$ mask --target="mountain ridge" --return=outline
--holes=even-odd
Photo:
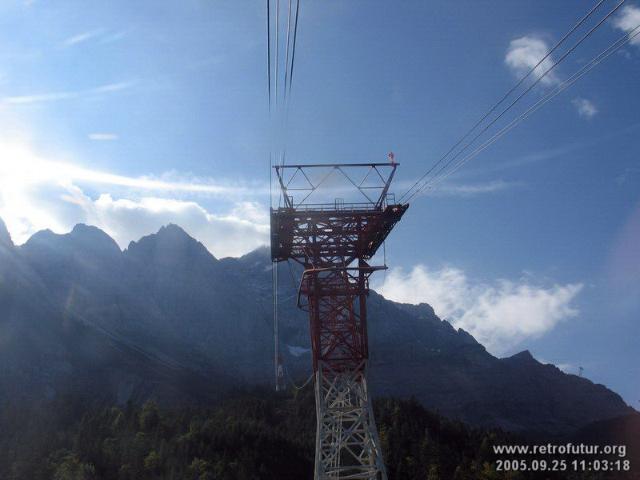
[[[148,235],[121,251],[109,236],[97,228],[79,225],[67,235],[35,234],[36,239],[14,249],[0,269],[6,269],[9,260],[19,266],[13,272],[24,272],[24,290],[14,295],[25,300],[11,309],[23,333],[38,332],[38,341],[54,359],[51,369],[30,357],[27,343],[21,347],[20,359],[27,365],[37,365],[32,387],[38,392],[56,390],[56,381],[84,391],[70,379],[76,372],[97,390],[94,363],[108,369],[111,380],[100,394],[121,401],[167,396],[178,402],[190,401],[191,392],[175,378],[191,379],[205,398],[248,386],[270,384],[272,380],[271,281],[269,250],[263,247],[238,258],[217,259],[200,243],[176,225],[165,226],[156,233]],[[375,395],[414,396],[427,407],[472,424],[498,426],[511,430],[535,430],[562,433],[573,431],[593,421],[621,416],[632,411],[617,394],[588,380],[563,373],[554,366],[540,364],[527,350],[501,360],[493,356],[468,333],[437,317],[429,304],[410,305],[391,302],[372,290],[369,300],[370,368],[371,387]],[[307,378],[311,369],[306,315],[295,307],[296,284],[282,265],[281,306],[281,342],[287,374],[297,381]],[[75,328],[85,333],[98,351],[107,352],[112,365],[73,344]],[[29,291],[39,299],[31,302],[37,313],[26,315]],[[63,361],[53,354],[58,350],[68,352]],[[120,363],[115,351],[123,351]],[[131,368],[140,361],[140,371]]]

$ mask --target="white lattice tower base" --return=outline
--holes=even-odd
[[[366,370],[366,360],[356,368],[345,372],[335,372],[324,362],[320,361],[316,372],[315,383],[317,426],[315,470],[315,480],[353,479],[364,480],[387,480],[371,404],[367,389]]]

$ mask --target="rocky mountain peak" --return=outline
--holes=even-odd
[[[118,256],[122,253],[116,242],[106,233],[97,227],[83,224],[77,224],[70,233],[62,234],[58,234],[48,229],[36,232],[22,247],[23,251],[29,254],[53,254],[57,256],[79,255],[92,257],[96,259],[101,258]]]
[[[0,246],[11,247],[15,246],[14,245],[12,241],[11,237],[5,224],[3,220],[0,217]]]
[[[160,237],[189,240],[196,240],[188,234],[184,229],[176,224],[170,223],[169,224],[162,226],[158,231],[156,235]]]
[[[533,356],[529,350],[524,350],[505,359],[505,360],[523,363],[539,363]]]
[[[129,256],[147,262],[157,262],[165,264],[174,264],[182,263],[189,264],[200,261],[216,261],[216,259],[207,249],[203,244],[192,237],[183,229],[177,225],[173,224],[169,224],[160,228],[158,232],[141,238],[139,241],[130,243],[125,253]]]
[[[83,224],[76,224],[69,235],[72,238],[79,244],[90,249],[96,249],[110,252],[111,253],[120,253],[120,249],[114,239],[112,238],[105,232],[99,228],[94,226]]]

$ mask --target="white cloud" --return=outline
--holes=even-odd
[[[549,50],[549,47],[543,39],[533,36],[524,36],[511,41],[505,57],[505,62],[510,69],[519,77],[523,76],[536,66]],[[552,56],[548,56],[536,69],[532,75],[540,77],[555,64]],[[552,85],[556,84],[560,81],[553,70],[542,78],[541,83],[547,85]]]
[[[61,44],[65,47],[69,47],[86,42],[99,36],[104,32],[100,29],[93,30],[84,32],[74,35],[64,40]]]
[[[519,187],[523,184],[519,182],[510,182],[502,180],[488,181],[490,182],[460,184],[450,183],[445,183],[437,184],[433,189],[425,191],[425,195],[438,196],[447,196],[470,197],[485,194],[495,193]]]
[[[91,133],[87,136],[90,140],[99,141],[113,141],[118,139],[119,138],[117,134],[112,133],[100,132],[101,133],[95,132],[97,133]]]
[[[640,8],[634,5],[627,5],[622,9],[620,13],[615,19],[613,23],[614,27],[628,33],[632,32],[640,23]],[[631,44],[640,46],[640,34],[630,41]]]
[[[553,365],[564,372],[564,373],[577,375],[579,371],[578,367],[571,363],[557,363],[538,357],[536,357],[540,363],[549,365]]]
[[[517,181],[507,181],[499,179],[484,182],[464,183],[460,183],[449,181],[437,183],[432,187],[424,190],[417,196],[444,197],[459,197],[463,198],[474,197],[481,195],[492,194],[522,187],[525,183]],[[401,191],[408,189],[414,185],[415,181],[408,181],[394,183],[396,190]]]
[[[78,92],[54,92],[50,93],[36,94],[29,95],[4,97],[2,100],[4,103],[17,105],[22,104],[27,104],[48,102],[61,100],[75,98],[78,96]]]
[[[87,91],[88,94],[102,93],[115,92],[125,90],[130,88],[134,86],[137,82],[134,80],[128,80],[130,81],[117,82],[103,85]]]
[[[16,105],[32,104],[87,97],[116,92],[128,89],[135,85],[137,81],[126,81],[107,84],[85,90],[42,93],[17,96],[10,96],[4,97],[0,100],[5,104]]]
[[[108,31],[104,29],[95,29],[74,35],[62,41],[61,46],[64,48],[68,48],[93,40],[97,41],[102,44],[107,44],[119,41],[126,37],[129,32],[124,30],[114,31]]]
[[[400,269],[393,269],[376,289],[388,299],[405,303],[430,303],[440,317],[448,320],[456,327],[468,331],[491,352],[498,355],[506,353],[527,339],[539,337],[552,329],[560,322],[577,315],[579,311],[571,304],[582,288],[582,284],[544,286],[536,285],[526,278],[517,281],[499,280],[489,284],[470,280],[461,269],[446,267],[439,270],[430,270],[421,264],[406,273]]]
[[[226,214],[212,214],[196,202],[153,197],[145,197],[139,200],[121,199],[114,199],[108,194],[103,194],[95,202],[85,196],[82,207],[87,214],[89,222],[107,231],[118,243],[121,247],[125,247],[131,241],[158,230],[161,226],[170,223],[176,223],[201,242],[217,257],[239,256],[269,242],[269,221],[266,207],[253,202],[239,202]],[[262,215],[256,215],[256,211],[262,211]]]
[[[573,364],[565,363],[560,363],[558,364],[554,365],[565,373],[570,374],[577,374],[576,371],[578,370]]]
[[[592,118],[594,116],[598,113],[598,109],[590,100],[583,98],[576,98],[572,100],[572,104],[576,107],[579,115],[588,119]]]
[[[238,196],[258,195],[269,191],[263,187],[254,187],[216,182],[210,179],[178,180],[171,180],[176,175],[170,174],[159,178],[155,177],[132,177],[86,168],[67,162],[41,157],[24,145],[15,143],[5,143],[0,140],[0,156],[4,161],[0,163],[0,170],[3,186],[10,184],[22,186],[43,183],[78,183],[124,187],[145,192],[158,192],[173,193],[178,192],[199,193],[217,196]]]
[[[198,182],[172,181],[164,178],[130,177],[88,169],[65,162],[43,158],[35,153],[24,143],[8,143],[0,141],[0,206],[0,215],[5,221],[14,241],[20,245],[36,231],[47,228],[59,233],[67,232],[78,222],[93,224],[105,230],[124,248],[131,241],[153,232],[168,223],[176,223],[204,244],[216,256],[235,256],[240,255],[268,242],[269,223],[267,207],[256,202],[255,197],[269,190],[211,182]],[[180,194],[213,196],[225,200],[219,211],[212,212],[196,201],[176,198]],[[89,196],[87,187],[98,195]],[[124,192],[116,197],[114,189]]]
[[[129,32],[128,31],[120,30],[122,31],[117,31],[105,34],[101,39],[101,43],[107,44],[108,43],[112,43],[121,40],[127,36]]]
[[[5,208],[11,204],[3,197],[0,209],[15,242],[20,243],[38,230],[48,228],[59,233],[70,231],[76,223],[85,223],[97,226],[114,238],[121,248],[126,248],[129,243],[158,230],[161,226],[171,223],[177,224],[202,243],[217,257],[239,256],[269,242],[269,223],[266,207],[253,202],[238,202],[225,214],[213,214],[196,202],[155,197],[145,197],[135,200],[124,198],[115,199],[109,194],[102,194],[94,201],[80,188],[74,184],[43,185],[31,190],[20,200],[29,207],[14,215]],[[16,222],[24,230],[16,232]],[[264,212],[260,217],[255,215],[256,210]]]

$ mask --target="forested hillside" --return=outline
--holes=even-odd
[[[39,408],[22,406],[3,409],[0,421],[0,478],[9,480],[180,479],[207,480],[312,479],[315,423],[312,388],[279,395],[264,390],[248,393],[211,408],[163,409],[151,400],[141,406],[105,407],[82,404],[72,398],[60,399]],[[376,417],[390,480],[409,479],[431,480],[442,479],[466,480],[560,478],[625,478],[559,474],[548,476],[495,472],[492,445],[517,442],[519,437],[497,430],[475,429],[427,411],[417,401],[386,398],[375,402]]]

